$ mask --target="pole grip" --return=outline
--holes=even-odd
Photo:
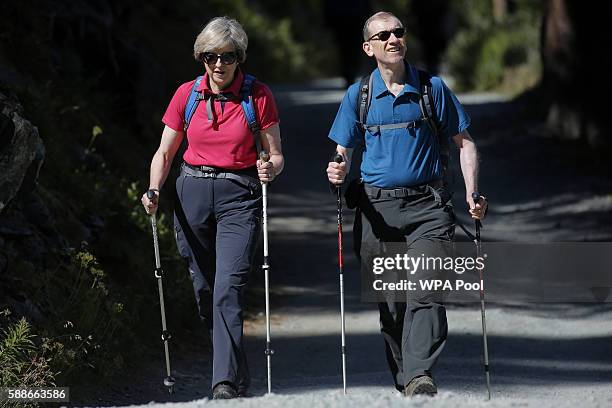
[[[269,161],[270,157],[270,155],[264,150],[262,150],[259,155],[259,159],[264,163]]]
[[[482,197],[480,193],[476,191],[475,191],[473,192],[472,192],[471,196],[475,204],[479,202],[480,201]],[[481,220],[477,220],[479,219],[475,220],[475,225],[477,234],[479,234],[481,227],[482,229],[482,224]]]
[[[338,196],[338,200],[340,200],[341,194],[341,185],[336,185],[332,183],[330,183],[330,187],[332,192],[336,192]],[[332,161],[339,164],[344,162],[344,159],[342,155],[337,152],[336,152],[334,156],[332,157]]]

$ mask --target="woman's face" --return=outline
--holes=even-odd
[[[221,90],[229,86],[234,78],[235,72],[238,65],[237,58],[237,53],[232,45],[226,45],[226,46],[203,53],[203,62],[211,83],[210,82],[211,87],[215,87]]]

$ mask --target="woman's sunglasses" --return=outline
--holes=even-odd
[[[227,65],[231,65],[237,61],[237,54],[234,52],[223,52],[222,54],[218,54],[211,52],[203,52],[200,57],[203,62],[210,65],[212,64],[216,64],[217,60],[220,59],[222,64]]]
[[[405,35],[406,29],[403,27],[399,27],[389,31],[385,30],[386,31],[381,31],[371,36],[368,40],[369,41],[374,40],[387,41],[390,37],[392,33],[397,39],[401,38]]]

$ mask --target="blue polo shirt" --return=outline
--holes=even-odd
[[[359,83],[351,85],[344,96],[328,137],[339,145],[348,148],[353,148],[365,139],[365,146],[362,157],[361,176],[366,183],[382,188],[407,187],[442,179],[442,170],[437,137],[451,138],[469,127],[470,119],[455,96],[438,76],[432,76],[431,80],[434,105],[442,136],[435,136],[423,120],[416,128],[404,129],[384,129],[374,134],[369,131],[363,132],[359,125],[358,103]],[[373,71],[371,101],[366,122],[369,125],[391,124],[415,121],[422,117],[419,102],[420,88],[418,70],[406,63],[406,86],[396,98],[387,88],[378,69]]]

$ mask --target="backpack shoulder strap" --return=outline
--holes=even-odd
[[[261,139],[261,130],[257,118],[252,93],[253,85],[257,78],[249,74],[245,74],[244,77],[240,93],[241,103],[247,122],[249,128],[253,135],[255,140],[255,144],[258,156],[262,150]]]
[[[359,127],[363,132],[368,131],[373,134],[376,134],[383,130],[404,129],[415,128],[420,123],[421,119],[408,122],[384,124],[378,124],[368,125],[367,122],[368,111],[371,104],[373,76],[371,74],[362,78],[359,85],[358,104]]]
[[[423,117],[427,124],[435,135],[437,136],[439,132],[439,127],[438,127],[433,98],[431,79],[431,75],[427,72],[422,70],[418,70],[420,87],[421,96],[419,100],[419,103]]]
[[[189,126],[191,119],[197,108],[199,101],[202,100],[201,94],[198,89],[203,78],[203,76],[198,76],[195,81],[190,92],[185,108],[184,125],[184,132],[186,132]]]
[[[439,143],[440,157],[443,169],[444,176],[449,166],[450,158],[450,151],[448,139],[442,134],[436,113],[432,89],[431,76],[428,72],[422,70],[418,70],[421,96],[419,102],[423,118],[433,133],[437,138]]]
[[[360,80],[358,97],[357,104],[358,108],[358,112],[359,124],[362,130],[365,130],[368,112],[371,101],[372,75],[370,74],[365,76]]]

